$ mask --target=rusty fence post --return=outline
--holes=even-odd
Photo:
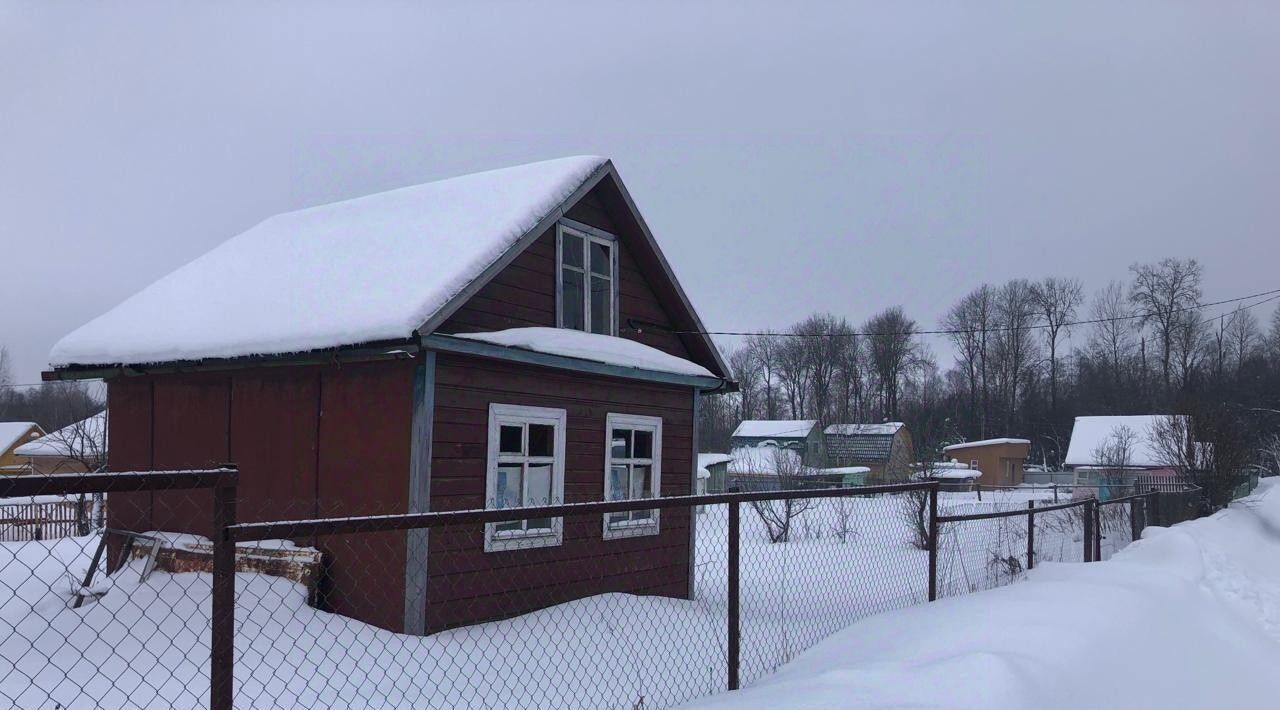
[[[1094,527],[1094,516],[1092,510],[1095,501],[1089,499],[1082,507],[1081,511],[1083,527],[1083,561],[1087,563],[1092,561],[1094,546],[1093,538],[1095,534]]]
[[[935,601],[937,597],[937,568],[939,549],[939,536],[940,528],[938,520],[938,510],[939,482],[934,481],[929,490],[929,521],[928,546],[928,601]]]
[[[1140,539],[1141,533],[1145,526],[1145,510],[1147,498],[1136,498],[1130,501],[1130,521],[1131,543]]]
[[[1093,562],[1102,561],[1101,542],[1104,536],[1101,513],[1101,505],[1096,499],[1093,504],[1094,528],[1094,549]]]
[[[729,504],[728,531],[728,568],[727,572],[728,616],[727,642],[728,680],[728,690],[735,690],[739,689],[740,642],[740,503],[732,500]]]
[[[236,523],[236,493],[235,478],[213,489],[214,506],[212,608],[211,623],[210,710],[231,710],[233,706],[234,676],[235,543],[230,540],[228,527]]]
[[[1034,518],[1035,512],[1035,504],[1033,500],[1027,503],[1028,510],[1027,519],[1027,570],[1034,568],[1035,548],[1035,522]]]

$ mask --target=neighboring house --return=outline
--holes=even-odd
[[[610,161],[580,156],[464,176],[273,217],[181,268],[63,339],[52,351],[53,378],[105,377],[108,386],[111,471],[240,465],[237,514],[241,521],[454,510],[689,494],[696,490],[696,423],[701,392],[726,389],[730,373]],[[419,633],[515,615],[574,599],[615,591],[689,598],[692,592],[692,520],[687,509],[597,517],[536,519],[464,530],[453,535],[386,533],[320,538],[327,565],[320,605],[397,632]],[[110,528],[211,533],[210,496],[163,492],[111,495]],[[625,556],[626,575],[597,575],[598,559]]]
[[[98,470],[106,463],[107,452],[106,411],[77,422],[18,447],[14,452],[29,462],[31,472],[42,475],[65,473],[80,473]]]
[[[800,454],[805,466],[822,466],[825,462],[825,454],[823,436],[817,420],[745,420],[739,424],[731,436],[730,449],[737,449],[774,446],[786,450],[795,451]]]
[[[996,438],[949,445],[942,450],[947,457],[965,464],[968,469],[979,471],[980,475],[976,480],[976,484],[994,486],[1013,486],[1022,485],[1024,478],[1024,465],[1029,454],[1030,441],[1026,439],[1008,438]]]
[[[1157,422],[1170,415],[1125,415],[1121,416],[1088,416],[1076,417],[1064,464],[1074,472],[1076,485],[1101,486],[1119,481],[1120,485],[1152,485],[1173,483],[1178,474],[1161,453],[1153,438]],[[1127,463],[1120,472],[1115,470],[1112,462],[1098,460],[1098,453],[1108,442],[1114,442],[1117,433],[1125,429],[1132,433],[1132,445],[1128,453]]]
[[[820,469],[818,474],[832,481],[837,481],[841,487],[856,487],[866,485],[871,469],[865,466],[847,466],[845,467],[835,467]]]
[[[726,480],[729,464],[733,459],[728,454],[712,453],[699,453],[697,457],[698,473],[698,488],[696,492],[700,494],[711,493],[722,493],[726,491]]]
[[[731,460],[727,465],[727,486],[729,490],[750,491],[762,491],[790,489],[801,485],[800,480],[807,472],[801,452],[791,448],[783,448],[769,444],[735,448],[730,451]]]
[[[43,429],[37,424],[33,422],[0,422],[0,475],[10,475],[28,473],[30,469],[28,460],[16,452],[17,448],[44,435]]]
[[[839,467],[854,466],[864,466],[870,469],[867,479],[872,483],[901,482],[909,479],[914,455],[912,438],[906,426],[900,422],[875,424],[831,424],[824,430],[827,459],[830,465]]]

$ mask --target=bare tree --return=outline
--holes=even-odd
[[[990,287],[983,285],[965,296],[948,311],[942,321],[943,328],[949,331],[948,336],[956,351],[957,363],[964,377],[967,388],[970,411],[979,412],[979,436],[985,435],[986,391],[986,362],[988,333],[991,327],[992,303]],[[982,389],[982,407],[979,409],[979,393]]]
[[[852,329],[847,320],[830,314],[816,314],[809,317],[796,326],[795,332],[805,337],[797,338],[807,363],[807,368],[812,395],[812,406],[807,414],[823,423],[830,423],[833,418],[832,407],[837,386],[837,371],[844,360],[844,351],[851,339]]]
[[[1088,346],[1094,357],[1103,362],[1112,375],[1113,385],[1117,389],[1122,385],[1123,373],[1133,353],[1134,345],[1134,332],[1129,306],[1124,293],[1124,286],[1119,282],[1113,282],[1096,293],[1089,315],[1094,320]]]
[[[8,350],[6,346],[0,345],[0,387],[7,387],[13,384],[11,358]],[[1,397],[6,393],[0,393]]]
[[[1156,264],[1132,265],[1133,282],[1130,289],[1130,301],[1142,312],[1144,325],[1150,324],[1159,343],[1163,382],[1166,389],[1170,387],[1172,379],[1171,367],[1175,342],[1180,324],[1180,314],[1196,307],[1200,303],[1202,268],[1195,259],[1181,260],[1167,257]]]
[[[1019,389],[1035,357],[1035,343],[1032,329],[1036,316],[1031,284],[1024,279],[1014,279],[997,289],[995,296],[996,323],[999,329],[995,334],[992,358],[997,378],[997,387],[1002,404],[1005,431],[1012,431],[1019,398]]]
[[[1138,434],[1128,426],[1122,425],[1117,427],[1101,442],[1092,451],[1092,458],[1099,471],[1100,482],[1109,485],[1119,485],[1124,483],[1126,472],[1131,469],[1134,450],[1138,442]]]
[[[1280,370],[1280,305],[1273,313],[1267,338],[1267,349],[1269,354],[1269,358],[1276,367]]]
[[[764,390],[764,370],[759,359],[749,347],[744,347],[729,353],[728,364],[738,383],[737,408],[737,419],[742,420],[759,418],[758,415]]]
[[[1238,307],[1231,315],[1227,324],[1228,333],[1231,343],[1231,349],[1237,376],[1241,373],[1246,362],[1257,354],[1261,337],[1258,321],[1252,311],[1245,307]]]
[[[764,400],[764,419],[779,419],[777,380],[780,364],[782,345],[778,336],[763,333],[750,336],[747,341],[746,348],[759,367]]]
[[[756,465],[746,464],[757,474],[774,478],[772,485],[778,490],[791,490],[804,487],[813,471],[802,463],[801,457],[794,452],[782,450],[774,446],[748,450],[756,460]],[[804,498],[800,499],[754,501],[750,504],[764,524],[770,543],[788,542],[795,520],[814,505],[814,499]]]
[[[906,317],[901,307],[895,306],[873,316],[863,328],[867,335],[870,364],[875,377],[880,403],[880,417],[894,419],[899,417],[899,395],[903,378],[913,369],[921,364],[921,344],[915,333],[917,329],[916,322]]]
[[[1196,311],[1185,311],[1175,315],[1172,333],[1172,353],[1179,385],[1184,388],[1189,387],[1199,365],[1204,358],[1209,340],[1207,322],[1202,320]]]
[[[1151,444],[1160,463],[1175,470],[1182,481],[1196,485],[1201,489],[1203,512],[1211,512],[1226,506],[1232,499],[1237,487],[1259,457],[1260,443],[1253,440],[1249,428],[1237,411],[1226,405],[1192,400],[1187,415],[1172,415],[1158,418],[1152,427]]]
[[[1061,338],[1069,332],[1069,323],[1075,319],[1078,308],[1083,301],[1083,287],[1079,279],[1071,278],[1047,277],[1032,286],[1031,296],[1038,314],[1045,326],[1042,331],[1049,353],[1050,408],[1055,414],[1058,409],[1058,349]]]

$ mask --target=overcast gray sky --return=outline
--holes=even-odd
[[[895,303],[929,327],[951,302],[982,281],[1055,274],[1080,276],[1090,291],[1125,275],[1129,263],[1171,255],[1203,260],[1208,300],[1280,287],[1280,3],[1017,1],[780,3],[474,3],[425,7],[417,3],[217,2],[72,3],[0,0],[0,337],[13,353],[18,380],[35,380],[54,341],[165,273],[271,214],[442,177],[568,154],[597,153],[612,157],[706,322],[713,330],[783,327],[813,310],[830,310],[856,321]]]

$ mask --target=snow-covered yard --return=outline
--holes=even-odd
[[[420,637],[396,634],[308,607],[302,587],[282,579],[254,574],[237,574],[237,707],[469,707],[519,705],[559,707],[667,707],[721,691],[726,683],[727,509],[713,506],[699,515],[695,601],[611,594],[575,601],[516,618]],[[202,707],[207,703],[210,575],[155,573],[141,583],[138,563],[99,586],[108,593],[78,610],[68,609],[75,578],[84,574],[95,538],[0,545],[0,585],[16,590],[0,604],[0,702],[19,707]],[[900,497],[822,500],[798,518],[788,543],[770,544],[758,515],[744,505],[741,563],[742,681],[747,685],[768,675],[811,646],[861,618],[922,603],[927,595],[927,554],[911,545]],[[973,512],[976,499],[970,494],[943,494],[942,511]],[[1018,492],[979,504],[986,510],[1025,506],[1027,493]],[[950,559],[945,545],[939,568],[949,580],[968,565]]]
[[[1101,564],[1047,564],[1032,571],[1025,583],[887,613],[856,623],[807,650],[775,674],[742,691],[692,703],[697,708],[1041,708],[1261,708],[1275,705],[1274,669],[1280,661],[1280,486],[1267,481],[1254,495],[1213,516],[1167,528],[1148,528],[1142,539]]]

